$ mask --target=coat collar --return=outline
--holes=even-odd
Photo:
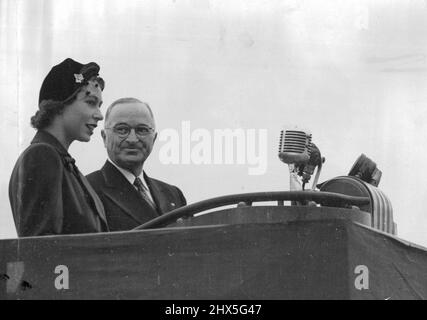
[[[68,152],[65,148],[59,141],[58,139],[51,134],[46,131],[42,130],[38,130],[31,142],[31,144],[40,143],[46,143],[54,147],[61,155],[66,156],[70,156]]]
[[[147,220],[141,220],[141,216],[136,213],[141,212],[145,212],[146,217],[153,218],[157,217],[158,213],[153,210],[140,196],[136,190],[116,167],[107,160],[101,170],[105,183],[106,188],[104,190],[105,195],[122,208],[122,210],[138,222],[142,224]],[[155,194],[152,192],[153,197],[157,205],[158,205]]]
[[[98,214],[105,224],[107,224],[107,222],[103,206],[100,200],[93,189],[89,184],[86,179],[80,172],[75,165],[75,161],[68,152],[65,148],[59,141],[56,137],[46,131],[42,130],[38,130],[31,142],[31,144],[44,143],[48,144],[54,147],[61,156],[63,160],[64,165],[70,172],[74,172],[75,175],[78,175],[86,190],[88,194],[93,200],[94,209]]]
[[[35,144],[42,143],[47,144],[55,148],[55,149],[59,154],[63,162],[65,168],[70,172],[75,172],[76,175],[78,175],[75,164],[75,160],[71,156],[65,148],[59,141],[57,138],[48,132],[43,130],[39,130],[36,134],[30,144]]]
[[[124,177],[129,181],[129,183],[133,184],[136,178],[134,174],[127,170],[120,167],[116,164],[110,159],[108,157],[107,162],[108,162],[114,166],[119,172],[121,172]],[[149,188],[146,181],[146,177],[147,177],[144,171],[138,176],[140,178],[142,183],[143,183],[144,187]]]
[[[150,178],[144,171],[144,178],[150,190],[150,192],[157,206],[158,210],[162,213],[169,211],[170,211],[168,205],[170,202],[168,198],[166,196],[168,190],[165,190],[161,184],[156,181],[157,180]]]

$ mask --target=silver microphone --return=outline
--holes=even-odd
[[[304,131],[292,130],[281,130],[279,142],[279,148],[278,155],[281,161],[287,164],[303,164],[308,162],[310,158],[311,148],[310,150],[312,135]]]

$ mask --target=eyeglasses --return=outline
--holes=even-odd
[[[121,138],[127,138],[129,135],[132,129],[134,129],[136,137],[143,138],[155,132],[156,131],[152,128],[145,126],[138,126],[134,128],[127,125],[116,125],[118,126],[111,127],[107,127],[104,129],[109,129],[113,130],[115,134],[116,134]]]

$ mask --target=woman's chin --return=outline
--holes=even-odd
[[[78,138],[80,139],[77,139],[78,141],[83,142],[89,142],[91,138],[91,136],[89,135],[85,135]]]

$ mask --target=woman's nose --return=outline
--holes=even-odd
[[[99,108],[98,108],[94,115],[93,116],[96,120],[100,121],[103,120],[103,116]]]

